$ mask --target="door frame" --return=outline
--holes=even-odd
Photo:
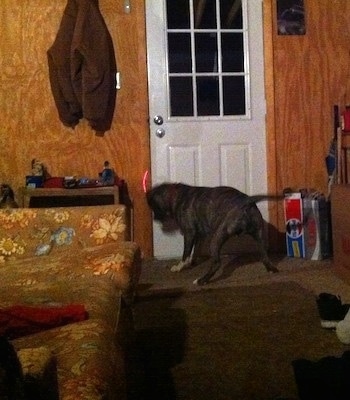
[[[263,0],[262,6],[263,18],[264,64],[265,86],[266,108],[266,141],[267,159],[266,157],[268,175],[267,180],[267,184],[268,192],[272,194],[278,194],[277,173],[277,143],[275,117],[275,98],[274,61],[274,49],[273,45],[274,39],[274,34],[277,28],[274,16],[277,11],[275,6],[273,0]],[[279,226],[279,222],[284,220],[282,202],[269,202],[268,208],[269,218],[269,227],[268,231],[269,245],[269,250],[279,252],[283,251],[283,245],[281,235],[279,231],[281,229],[283,232],[284,227]]]

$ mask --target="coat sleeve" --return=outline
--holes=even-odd
[[[115,77],[116,71],[116,64],[112,40],[102,15],[98,7],[97,2],[89,0],[80,0],[71,49],[71,76],[74,89],[76,95],[82,105],[83,117],[87,119],[94,130],[100,132],[104,132],[110,129],[113,117],[115,105],[116,91]]]
[[[70,57],[71,45],[73,37],[76,20],[76,13],[75,2],[71,0],[67,4],[54,42],[47,52],[48,61],[49,77],[51,89],[61,122],[66,126],[73,127],[78,124],[83,115],[81,105],[78,100],[74,91],[71,80],[71,68]]]

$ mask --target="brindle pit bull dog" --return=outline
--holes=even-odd
[[[261,214],[255,203],[272,198],[276,200],[282,197],[265,195],[249,196],[234,188],[228,187],[195,187],[179,183],[163,183],[153,188],[147,192],[147,201],[154,214],[154,219],[165,223],[169,220],[174,220],[184,237],[184,250],[181,262],[170,269],[174,271],[179,271],[192,263],[191,256],[195,245],[201,238],[210,236],[210,254],[212,261],[210,268],[203,276],[195,280],[194,284],[203,285],[209,281],[220,267],[220,251],[223,244],[229,237],[242,234],[249,234],[257,241],[261,255],[261,259],[268,272],[278,272],[269,259],[263,242],[263,228],[264,222]]]

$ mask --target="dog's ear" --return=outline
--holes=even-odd
[[[146,192],[146,198],[148,205],[152,208],[151,206],[152,202],[153,195],[153,191],[152,189]]]

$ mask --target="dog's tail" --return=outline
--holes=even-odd
[[[246,200],[242,206],[243,207],[253,205],[259,202],[264,201],[279,201],[284,199],[286,197],[282,195],[267,195],[261,194],[263,195],[259,195],[247,196]]]

